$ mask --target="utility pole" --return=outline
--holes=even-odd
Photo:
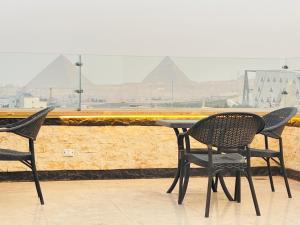
[[[49,96],[48,105],[52,105],[53,101],[52,103],[53,94],[53,90],[52,87],[50,87],[49,92]]]
[[[170,84],[172,84],[171,88],[172,96],[172,109],[174,106],[174,82],[172,78],[172,83]]]
[[[77,61],[75,65],[79,67],[79,89],[74,91],[77,93],[78,93],[78,98],[79,96],[78,103],[78,109],[76,110],[81,111],[81,106],[82,96],[81,96],[83,92],[82,87],[82,70],[81,70],[83,63],[82,65],[81,55],[79,55],[79,59],[78,63]]]
[[[243,95],[242,104],[244,106],[248,106],[249,104],[249,94],[250,90],[249,85],[248,74],[248,70],[245,70],[244,81]]]

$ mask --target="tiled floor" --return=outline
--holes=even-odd
[[[271,193],[267,179],[259,177],[254,180],[262,216],[256,217],[247,181],[243,178],[242,184],[242,204],[229,202],[221,191],[212,195],[211,215],[208,219],[204,217],[205,195],[207,182],[206,178],[191,178],[190,185],[183,205],[177,205],[177,190],[172,194],[164,193],[172,179],[124,180],[75,181],[55,182],[42,182],[42,186],[46,204],[41,207],[38,201],[33,183],[0,183],[0,225],[127,225],[190,225],[194,224],[213,225],[221,224],[236,225],[283,225],[287,224],[300,225],[300,183],[290,180],[293,198],[288,200],[285,190],[283,180],[279,177],[275,178],[276,193]],[[227,178],[228,187],[233,188],[233,178]]]

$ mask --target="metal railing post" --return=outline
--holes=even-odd
[[[78,103],[78,109],[76,110],[81,111],[82,105],[81,107],[82,102],[81,104],[82,100],[82,92],[83,94],[82,85],[82,71],[81,69],[83,64],[82,63],[81,55],[79,55],[79,59],[78,63],[77,61],[75,65],[79,67],[79,89],[74,92],[78,93],[78,98],[79,96]]]

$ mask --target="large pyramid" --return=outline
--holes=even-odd
[[[143,83],[148,84],[163,84],[170,85],[171,83],[176,84],[193,84],[194,82],[189,79],[184,73],[183,71],[178,68],[178,67],[171,58],[167,56],[155,67],[153,71],[148,74],[147,76],[143,81]]]
[[[51,88],[62,89],[78,89],[79,81],[78,68],[73,64],[64,56],[60,55],[44,69],[24,87],[28,90],[31,89],[47,89]],[[82,85],[85,89],[94,86],[88,79],[83,76],[82,79]]]

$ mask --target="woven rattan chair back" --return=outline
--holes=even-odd
[[[17,121],[17,126],[11,130],[11,132],[30,139],[35,140],[42,125],[48,113],[54,109],[54,107],[48,107],[32,115],[25,119],[18,122]]]
[[[268,132],[272,132],[274,134],[279,137],[282,133],[286,124],[287,124],[289,120],[293,118],[297,112],[297,108],[293,107],[285,107],[287,108],[282,108],[271,112],[263,116],[263,118],[265,121],[265,128],[266,130],[270,128],[273,128],[268,131]]]
[[[237,149],[249,145],[252,141],[255,135],[261,131],[264,127],[264,122],[262,118],[257,115],[249,113],[237,112],[231,112],[229,113],[222,113],[211,116],[196,123],[188,132],[190,136],[204,144],[221,149],[231,149],[235,148]]]

